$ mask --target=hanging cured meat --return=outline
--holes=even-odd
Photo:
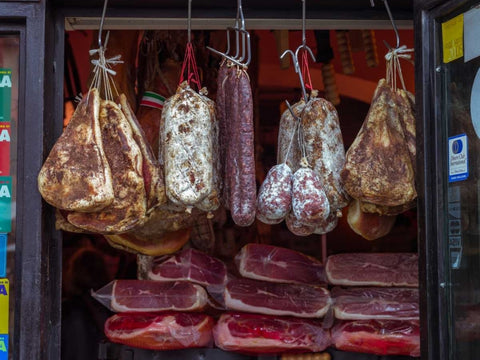
[[[361,210],[360,200],[353,199],[349,206],[348,211],[347,220],[350,227],[353,231],[368,240],[375,240],[388,234],[391,230],[396,220],[396,216],[383,216],[378,214],[365,212]]]
[[[212,333],[212,329],[214,325],[214,320],[209,316],[199,313],[168,312],[156,314],[151,313],[141,314],[115,314],[106,321],[104,329],[106,335],[110,341],[135,347],[154,350],[169,350],[211,346],[213,342]]]
[[[146,138],[145,134],[138,121],[125,95],[121,94],[118,99],[117,103],[119,104],[124,115],[131,127],[133,137],[135,140],[141,151],[143,160],[142,165],[142,171],[147,199],[147,211],[149,212],[156,207],[165,203],[166,202],[166,198],[163,174],[159,166],[152,149]]]
[[[226,307],[231,310],[271,315],[290,316],[305,318],[319,318],[324,316],[329,309],[331,300],[329,292],[326,288],[312,286],[304,284],[288,284],[254,280],[242,278],[229,280],[225,289],[224,295],[224,299]]]
[[[345,188],[351,196],[363,201],[386,206],[399,206],[410,202],[415,199],[416,195],[414,180],[414,171],[406,143],[400,119],[398,104],[395,100],[395,93],[383,78],[379,83],[373,97],[372,103],[366,119],[353,143],[347,152],[345,167],[342,173]]]
[[[325,268],[329,284],[347,286],[377,286],[418,287],[418,255],[414,253],[347,253],[343,254],[329,255]]]
[[[322,351],[330,345],[330,336],[328,330],[323,329],[321,320],[305,319],[241,313],[226,313],[221,315],[213,330],[215,345],[224,350],[253,354],[262,353],[268,353],[303,352],[308,351],[315,352]]]
[[[100,289],[92,293],[92,296],[112,311],[117,312],[144,312],[177,311],[200,311],[206,307],[208,297],[206,292],[201,286],[187,282],[161,282],[145,280],[115,280]]]
[[[301,120],[304,138],[305,150],[308,162],[319,176],[328,199],[331,212],[337,213],[337,216],[341,216],[341,209],[347,205],[349,201],[349,197],[343,185],[340,175],[345,163],[345,151],[337,112],[332,103],[322,98],[316,98],[316,91],[313,91],[310,99],[307,103],[301,116]]]
[[[280,120],[278,137],[277,154],[277,164],[286,163],[291,169],[294,173],[300,166],[301,152],[298,137],[298,133],[299,123],[297,119],[292,116],[291,112],[287,108],[283,113]],[[303,99],[293,105],[292,109],[296,117],[299,118],[305,107],[305,102]]]
[[[72,212],[67,215],[67,220],[74,226],[97,233],[108,234],[123,233],[146,220],[146,196],[142,170],[143,166],[143,160],[141,151],[133,137],[132,129],[119,107],[114,102],[106,100],[101,102],[100,113],[100,124],[106,156],[111,169],[115,199],[111,205],[97,212],[84,213]]]
[[[179,86],[176,94],[167,100],[163,109],[160,132],[163,151],[166,190],[169,200],[178,205],[185,206],[194,206],[212,192],[214,187],[213,163],[214,142],[216,142],[214,129],[215,119],[210,112],[211,108],[208,103],[185,82]]]
[[[45,162],[38,176],[38,188],[44,199],[50,204],[60,209],[72,211],[93,211],[100,210],[111,204],[114,198],[111,170],[105,154],[102,139],[99,116],[100,112],[100,100],[98,92],[95,88],[87,93],[79,104],[67,127],[55,144]]]
[[[314,258],[290,249],[269,245],[252,243],[244,246],[235,258],[237,268],[241,275],[248,278],[272,282],[289,283],[300,283],[314,285],[322,285],[326,283],[325,271],[321,262]]]

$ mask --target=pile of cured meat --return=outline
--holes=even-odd
[[[269,245],[247,244],[235,257],[235,271],[228,272],[224,262],[194,249],[187,249],[170,256],[157,258],[148,272],[148,280],[116,280],[92,295],[116,314],[105,323],[105,333],[111,341],[138,347],[158,350],[213,346],[226,350],[249,354],[279,354],[293,352],[320,352],[331,346],[341,350],[386,355],[420,356],[417,259],[414,253],[363,253],[331,255],[325,267],[316,259],[289,249]]]
[[[327,100],[317,97],[316,91],[313,91],[307,102],[302,99],[284,112],[280,120],[277,155],[277,164],[271,168],[260,188],[257,200],[257,218],[261,221],[268,224],[276,224],[285,220],[288,229],[294,234],[302,236],[327,233],[335,228],[341,215],[341,209],[348,205],[349,197],[344,189],[340,175],[345,163],[345,151],[337,112],[334,106]]]

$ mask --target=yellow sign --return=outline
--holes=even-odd
[[[446,22],[442,23],[442,31],[443,53],[443,62],[447,63],[462,57],[463,55],[463,37],[464,21],[463,14],[462,14]]]
[[[9,324],[9,280],[5,278],[0,280],[0,334],[8,334]]]

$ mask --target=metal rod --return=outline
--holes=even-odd
[[[187,29],[187,33],[188,31],[187,38],[188,38],[187,42],[190,43],[191,41],[191,8],[192,0],[188,0],[188,12]]]
[[[102,41],[102,34],[104,23],[107,6],[108,0],[104,0],[104,4],[102,14],[101,19],[98,36],[98,42],[99,48],[103,48]]]
[[[291,55],[294,66],[295,72],[298,74],[300,82],[303,97],[306,103],[307,101],[308,103],[308,99],[302,74],[299,65],[298,59],[296,54],[291,50],[287,50],[280,56],[281,60],[288,52]]]
[[[306,27],[306,0],[302,0],[302,44],[305,45],[306,45],[306,33],[305,35]]]
[[[387,0],[383,0],[386,10],[390,20],[392,26],[396,36],[396,48],[397,50],[400,46],[400,40],[398,30],[392,14]],[[370,0],[371,6],[374,7],[375,5],[374,0]]]

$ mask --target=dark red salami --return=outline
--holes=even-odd
[[[260,188],[257,199],[257,218],[261,221],[269,224],[274,223],[279,223],[287,216],[291,209],[292,191],[292,172],[289,166],[285,163],[283,164],[275,165],[270,170]]]
[[[236,95],[232,100],[233,127],[232,132],[232,146],[229,147],[232,154],[232,162],[230,165],[231,186],[230,207],[232,218],[237,225],[242,226],[248,226],[252,224],[255,219],[256,195],[255,163],[254,150],[253,102],[249,78],[245,70],[238,70],[235,78],[236,88]]]

